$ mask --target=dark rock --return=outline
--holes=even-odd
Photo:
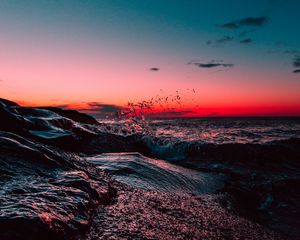
[[[75,149],[82,139],[95,137],[97,134],[84,125],[62,116],[54,112],[48,110],[36,108],[24,107],[12,104],[8,101],[0,100],[0,117],[1,119],[0,130],[7,131],[36,139],[45,143],[60,146],[66,149]]]
[[[108,179],[100,170],[97,175],[92,176],[90,172],[81,159],[73,155],[63,154],[53,148],[50,149],[46,146],[39,143],[30,141],[14,134],[0,132],[0,203],[0,239],[67,239],[74,235],[83,231],[89,224],[92,212],[95,207],[100,204],[108,204],[116,193],[112,194],[108,186]]]
[[[20,106],[16,103],[6,99],[0,98],[0,102],[1,102],[6,105],[11,106]]]
[[[55,107],[41,107],[41,109],[45,109],[56,113],[62,116],[73,120],[74,121],[85,124],[99,124],[97,120],[87,114],[81,113],[75,110],[67,110]]]

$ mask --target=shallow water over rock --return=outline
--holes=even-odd
[[[225,176],[221,174],[205,173],[186,168],[172,164],[163,160],[159,160],[146,157],[138,153],[107,153],[93,156],[87,158],[88,161],[96,165],[98,168],[106,171],[118,181],[128,184],[133,187],[149,190],[155,190],[163,192],[176,192],[183,193],[202,194],[215,192],[223,186]]]

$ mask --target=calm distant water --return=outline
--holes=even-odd
[[[283,140],[291,138],[300,138],[300,118],[182,118],[180,119],[172,119],[150,120],[147,123],[147,134],[157,138],[174,141],[195,142],[220,144],[227,143],[264,143],[277,140]],[[105,124],[111,126],[110,130],[114,132],[127,133],[134,129],[137,131],[141,130],[127,122],[121,121],[106,121]]]
[[[187,141],[199,141],[219,144],[220,143],[263,143],[276,140],[281,140],[296,137],[300,137],[300,118],[203,118],[193,119],[181,119],[159,120],[151,122],[151,127],[154,131],[157,137],[172,138],[176,138]]]

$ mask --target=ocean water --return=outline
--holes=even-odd
[[[300,138],[300,118],[180,118],[176,119],[161,119],[139,120],[111,120],[107,121],[99,120],[101,124],[101,131],[124,136],[140,134],[140,141],[147,145],[154,157],[167,160],[185,160],[191,152],[194,152],[207,147],[213,145],[217,148],[228,144],[242,146],[246,144],[257,145],[267,145],[273,142]],[[213,149],[216,151],[219,149]]]
[[[151,122],[150,126],[155,133],[155,136],[165,138],[176,138],[185,141],[195,141],[218,144],[229,143],[264,143],[277,140],[281,140],[300,137],[300,118],[180,118],[182,119],[159,120],[155,120]]]
[[[252,117],[248,118],[185,118],[163,119],[149,119],[139,125],[134,122],[119,120],[106,120],[98,119],[99,122],[106,124],[112,132],[116,133],[127,134],[131,133],[144,131],[145,133],[157,138],[190,142],[195,142],[219,144],[230,143],[265,143],[278,140],[283,140],[291,138],[296,138],[300,137],[300,118],[292,117],[288,118],[270,117],[263,118],[257,117]]]

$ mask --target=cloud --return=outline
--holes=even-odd
[[[189,115],[189,116],[195,114],[195,112],[191,110],[173,110],[169,111],[161,112],[152,113],[144,114],[150,117],[160,117],[164,118],[175,117],[183,117]]]
[[[205,63],[200,62],[196,61],[191,61],[187,64],[191,64],[197,66],[201,68],[215,68],[219,67],[228,68],[234,67],[234,64],[228,63],[224,63],[223,60],[212,60],[212,61]]]
[[[159,71],[160,69],[156,67],[153,67],[148,70],[152,71]]]
[[[253,42],[254,41],[250,38],[248,38],[240,40],[240,43],[243,44],[248,44]]]
[[[209,39],[206,43],[207,45],[211,45],[213,42],[210,40]]]
[[[126,109],[126,108],[112,104],[106,104],[99,102],[90,102],[86,103],[86,108],[79,108],[78,110],[85,113],[92,115],[96,118],[104,118],[110,116],[114,116],[114,114],[122,110]]]
[[[295,68],[299,68],[300,66],[300,57],[298,56],[297,56],[294,58],[293,65]]]
[[[236,20],[220,25],[221,28],[230,29],[232,30],[241,28],[242,27],[260,27],[264,25],[268,20],[268,18],[264,16],[262,17],[250,17]]]
[[[233,64],[229,64],[217,63],[198,63],[197,65],[200,67],[204,68],[208,68],[221,67],[219,66],[226,67],[233,67]]]
[[[96,118],[103,118],[111,116],[113,116],[117,113],[128,108],[112,104],[106,104],[99,102],[81,102],[83,103],[67,104],[61,104],[53,105],[53,107],[55,107],[67,110],[75,110],[91,115]]]
[[[300,73],[300,68],[299,70],[300,66],[300,57],[299,56],[295,56],[293,60],[293,64],[294,68],[297,68],[292,72],[295,73]]]
[[[225,36],[224,37],[214,40],[209,40],[205,43],[208,45],[212,45],[213,43],[213,46],[217,46],[219,44],[223,44],[233,41],[234,39],[233,37]]]
[[[225,36],[221,38],[216,40],[215,42],[220,44],[229,42],[233,40],[233,37]]]
[[[59,105],[54,104],[51,106],[55,107],[68,110],[68,109],[72,109],[72,105],[66,104],[57,104]]]
[[[89,102],[88,105],[90,107],[89,110],[94,112],[107,113],[114,113],[120,110],[125,109],[123,107],[111,104],[105,104],[97,102]]]

